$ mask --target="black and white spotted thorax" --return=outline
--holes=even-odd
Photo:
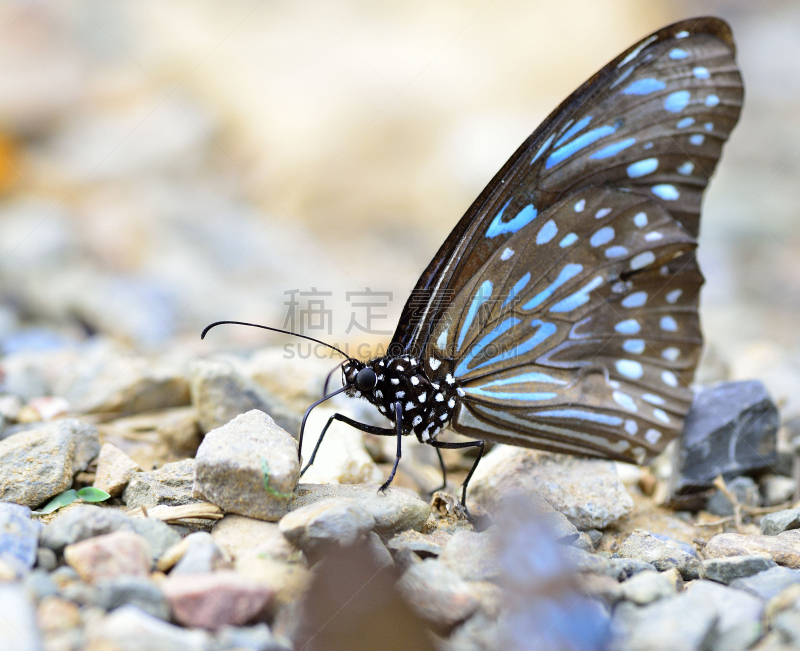
[[[445,364],[438,368],[435,378],[429,378],[419,359],[408,356],[374,358],[365,363],[357,360],[348,360],[343,365],[343,380],[348,389],[346,393],[352,397],[362,397],[377,407],[381,414],[395,422],[396,417],[394,404],[400,402],[402,409],[402,428],[404,434],[414,433],[421,442],[434,441],[443,428],[448,425],[457,410],[464,393]],[[371,369],[375,373],[374,387],[369,391],[369,383],[362,382],[359,388],[359,372],[366,368]],[[366,371],[360,378],[374,379]]]

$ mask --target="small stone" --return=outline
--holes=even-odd
[[[574,540],[569,544],[574,547],[578,548],[591,553],[595,551],[595,549],[591,541],[591,538],[584,532],[580,532]]]
[[[31,520],[31,512],[28,507],[16,504],[0,502],[0,560],[7,560],[12,559],[24,569],[27,570],[33,567],[36,557],[39,533],[42,527],[39,522]]]
[[[169,603],[174,619],[183,625],[212,630],[216,630],[226,625],[241,625],[247,622],[266,607],[269,601],[274,597],[275,591],[258,582],[233,571],[222,571],[208,574],[171,576],[161,583],[161,588]]]
[[[701,563],[696,558],[685,551],[656,538],[646,531],[637,528],[623,543],[618,550],[619,555],[624,558],[636,558],[652,564],[657,569],[662,571],[672,568],[676,568],[685,580],[700,578]]]
[[[496,581],[500,575],[500,568],[498,563],[499,541],[489,533],[479,533],[472,531],[461,531],[454,534],[445,547],[439,558],[442,562],[458,573],[461,578],[470,581]]]
[[[596,529],[590,529],[585,532],[589,537],[594,547],[596,549],[603,537],[603,532]]]
[[[280,531],[277,523],[263,521],[230,513],[217,522],[212,529],[211,534],[215,541],[225,549],[230,556],[234,559],[250,554],[263,554],[279,560],[286,560],[295,559],[297,555],[296,550]]]
[[[223,626],[216,635],[216,640],[219,649],[246,651],[292,651],[292,644],[287,640],[276,637],[264,622],[254,626],[244,627],[235,627]]]
[[[311,573],[304,565],[297,563],[289,563],[269,557],[247,554],[237,559],[235,566],[237,573],[259,582],[275,592],[274,600],[269,606],[268,610],[272,615],[275,610],[297,603],[305,593],[311,578]]]
[[[773,536],[786,531],[800,528],[800,508],[794,508],[775,512],[764,515],[761,520],[761,528],[763,534]]]
[[[99,581],[95,584],[96,592],[96,604],[107,611],[114,610],[128,604],[135,606],[147,613],[163,620],[168,620],[170,616],[169,606],[163,594],[157,584],[149,578],[140,576],[119,576],[112,579]]]
[[[196,463],[194,459],[186,459],[178,462],[169,463],[154,471],[134,473],[123,493],[123,499],[129,508],[141,507],[151,507],[159,505],[177,506],[199,502],[193,495],[193,489]]]
[[[142,536],[148,541],[151,552],[151,558],[154,563],[169,549],[180,541],[180,535],[177,530],[163,521],[156,518],[144,517],[146,518],[132,518],[130,522],[134,532]]]
[[[751,535],[730,533],[716,535],[708,541],[703,551],[706,558],[720,558],[734,556],[743,556],[755,554],[767,554],[778,564],[793,568],[800,568],[800,552],[787,542],[776,536]]]
[[[567,455],[559,455],[498,444],[482,461],[470,482],[468,500],[473,499],[488,512],[496,512],[502,502],[512,495],[521,496],[530,500],[543,500],[555,510],[564,514],[579,529],[603,529],[631,512],[634,502],[620,480],[613,462],[578,458]]]
[[[88,641],[87,650],[140,651],[144,649],[156,651],[209,651],[211,647],[211,637],[204,631],[184,629],[166,622],[145,612],[133,605],[126,605],[111,612],[95,626],[87,630]]]
[[[83,580],[92,583],[97,580],[113,578],[121,575],[148,576],[151,564],[150,549],[146,539],[135,533],[127,531],[118,531],[85,540],[68,546],[64,550],[65,561],[76,570]]]
[[[132,521],[125,513],[117,509],[87,505],[77,505],[61,513],[42,530],[39,543],[57,553],[61,553],[65,546],[90,538],[115,531],[124,530],[132,530],[133,526]]]
[[[197,452],[195,473],[194,494],[219,506],[226,511],[264,520],[275,521],[285,514],[297,483],[300,470],[296,440],[283,430],[266,414],[256,409],[235,417],[231,422],[207,433]]]
[[[790,585],[800,583],[800,570],[783,567],[774,567],[749,577],[735,579],[730,582],[730,587],[750,593],[766,601],[776,596]]]
[[[42,648],[39,631],[37,625],[34,605],[22,585],[18,583],[0,583],[0,647],[5,651],[37,651]]]
[[[444,631],[448,631],[472,615],[482,605],[478,591],[481,584],[474,582],[468,582],[461,578],[457,572],[440,561],[432,558],[410,567],[403,575],[397,586],[408,602],[420,616]]]
[[[191,407],[168,410],[159,414],[160,420],[156,427],[156,432],[161,440],[165,443],[172,452],[183,457],[194,457],[202,440],[202,435],[200,431],[195,410]]]
[[[299,432],[301,418],[293,411],[287,408],[283,402],[260,385],[236,371],[231,364],[221,361],[202,360],[190,365],[190,382],[192,403],[196,409],[200,427],[203,432],[209,432],[225,425],[239,415],[255,410],[267,413],[279,427],[289,432]]]
[[[36,567],[48,571],[54,570],[58,565],[58,561],[55,552],[45,547],[39,547],[36,551]]]
[[[78,627],[81,621],[79,608],[76,604],[56,596],[48,596],[41,601],[36,612],[36,617],[39,628],[46,635],[73,628]]]
[[[777,566],[775,562],[768,554],[755,554],[751,555],[715,558],[708,558],[702,562],[703,568],[703,577],[724,584],[728,584],[735,579],[752,576]]]
[[[646,569],[620,584],[621,597],[626,600],[642,606],[663,598],[669,597],[677,593],[675,582],[668,577],[665,572],[660,572]],[[668,571],[678,572],[674,568]]]
[[[110,443],[104,443],[101,448],[97,462],[97,470],[94,483],[94,487],[107,492],[113,497],[119,496],[135,473],[142,470],[137,463],[126,454]]]
[[[760,488],[762,499],[762,504],[767,507],[771,506],[775,506],[792,501],[798,483],[792,478],[779,475],[771,475],[766,477],[762,478]]]
[[[695,395],[694,400],[685,422],[683,435],[677,448],[669,490],[674,496],[710,488],[718,474],[730,479],[751,471],[772,466],[776,460],[776,437],[779,419],[777,409],[760,380],[724,382],[714,386],[700,389]]]
[[[26,591],[34,601],[41,601],[44,597],[58,594],[58,587],[52,577],[46,570],[37,568],[27,574],[24,580],[24,584]]]
[[[647,570],[657,570],[653,565],[639,559],[630,558],[608,557],[598,554],[592,554],[572,546],[563,548],[562,553],[569,562],[575,571],[608,576],[620,581],[625,580],[639,572]]]
[[[754,480],[750,477],[740,476],[733,479],[727,483],[727,487],[734,495],[739,503],[743,505],[753,507],[758,506],[759,500],[759,494],[758,487]],[[707,512],[723,517],[735,514],[733,504],[723,492],[717,490],[709,499],[706,508]]]
[[[231,566],[231,562],[217,545],[211,534],[202,531],[193,533],[183,539],[180,544],[185,544],[186,548],[180,559],[172,570],[170,576],[181,574],[203,574],[212,572],[218,569],[226,569]]]
[[[311,559],[318,559],[332,545],[347,546],[366,536],[375,526],[375,518],[355,499],[326,499],[308,505],[291,512],[282,518],[278,524],[280,532],[291,542],[299,547]]]
[[[74,419],[65,419],[39,425],[35,429],[19,433],[0,441],[0,501],[22,504],[33,508],[70,487],[74,474],[87,468],[91,460],[98,454],[100,448],[97,427]]]
[[[423,534],[413,530],[408,530],[397,534],[388,541],[387,546],[392,551],[398,551],[408,550],[416,554],[421,558],[436,557],[441,555],[445,545],[453,538],[451,534],[444,532],[435,532],[431,534]]]

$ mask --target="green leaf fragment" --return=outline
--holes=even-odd
[[[48,514],[58,509],[68,505],[78,499],[78,492],[74,489],[70,489],[59,494],[49,501],[40,512],[42,514]]]
[[[264,489],[271,495],[280,499],[289,499],[293,497],[294,493],[283,493],[270,486],[270,474],[268,462],[265,458],[262,458],[262,469],[264,477]]]
[[[101,502],[111,498],[110,494],[100,489],[93,487],[84,487],[77,492],[77,495],[83,500],[87,502]]]

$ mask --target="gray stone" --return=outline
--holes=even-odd
[[[800,582],[800,570],[783,567],[775,567],[749,577],[732,580],[729,585],[733,588],[751,593],[766,601],[774,597],[790,585]]]
[[[611,577],[619,581],[623,581],[642,571],[650,570],[655,571],[654,565],[639,559],[631,558],[620,558],[608,557],[598,554],[592,554],[574,547],[566,547],[561,551],[576,571],[602,575]]]
[[[800,508],[794,508],[775,512],[764,515],[761,520],[761,525],[762,533],[766,535],[776,535],[785,531],[800,528]]]
[[[304,506],[284,516],[278,524],[280,532],[290,541],[301,549],[312,560],[317,560],[333,545],[347,546],[366,536],[375,526],[375,518],[355,499],[326,499]]]
[[[25,569],[30,569],[35,564],[39,532],[42,527],[40,523],[31,519],[31,513],[28,507],[16,504],[0,502],[0,561],[5,560],[11,557]]]
[[[688,590],[669,598],[663,598],[641,608],[628,603],[620,604],[614,611],[612,622],[613,638],[609,648],[615,651],[671,651],[676,648],[685,651],[697,651],[715,649],[735,651],[748,648],[761,634],[760,620],[763,612],[763,605],[760,600],[745,593],[713,582],[700,580],[693,582]]]
[[[53,596],[58,594],[58,587],[49,573],[43,569],[36,568],[25,576],[23,584],[28,594],[33,600],[37,602],[47,596]]]
[[[752,576],[777,566],[775,562],[770,556],[764,554],[750,555],[706,559],[702,562],[703,570],[703,577],[724,584],[729,584],[736,579]]]
[[[145,612],[162,620],[168,620],[170,615],[169,606],[164,596],[156,583],[145,577],[122,576],[109,580],[100,581],[95,584],[95,604],[107,611],[111,611],[126,605],[133,605]]]
[[[727,487],[734,495],[740,504],[753,507],[758,506],[759,500],[759,492],[758,487],[754,480],[750,477],[740,476],[733,479],[727,483]],[[734,514],[734,508],[733,504],[727,496],[720,491],[716,491],[709,499],[705,509],[711,513],[722,517],[729,516]]]
[[[421,531],[425,526],[431,514],[431,506],[410,490],[392,487],[379,494],[377,485],[299,484],[295,492],[295,497],[289,505],[289,510],[292,511],[320,500],[333,498],[344,499],[355,499],[375,520],[374,531],[387,540],[397,533],[407,530]]]
[[[657,569],[662,571],[672,568],[676,568],[684,579],[689,580],[699,578],[702,564],[696,558],[679,548],[656,538],[644,530],[637,529],[623,542],[618,551],[619,555],[624,558],[635,558],[650,563]]]
[[[187,546],[186,550],[171,572],[170,576],[178,574],[198,574],[209,573],[219,569],[230,567],[230,561],[225,554],[217,545],[211,534],[206,532],[195,532],[186,537],[184,541]]]
[[[771,475],[761,479],[760,489],[763,506],[775,506],[789,502],[793,499],[794,493],[796,489],[797,483],[793,478],[777,475]]]
[[[216,644],[219,651],[235,650],[240,651],[292,651],[292,646],[290,641],[273,634],[265,623],[248,627],[237,627],[225,626],[216,634]]]
[[[0,583],[0,648],[4,651],[38,651],[43,648],[35,618],[35,608],[24,587],[18,583]]]
[[[264,412],[253,410],[235,417],[231,422],[207,433],[197,452],[195,472],[194,494],[219,506],[225,511],[264,520],[275,521],[285,514],[297,483],[300,471],[297,441],[281,428]]]
[[[196,462],[192,459],[186,459],[181,461],[166,464],[154,471],[144,472],[134,474],[123,493],[123,500],[129,508],[141,507],[151,507],[159,505],[176,506],[199,502],[197,498],[193,496],[193,490]]]
[[[447,544],[439,558],[442,562],[457,572],[463,579],[471,581],[490,581],[497,580],[500,574],[500,568],[498,563],[499,541],[491,533],[479,533],[472,531],[460,531],[455,533]]]
[[[776,436],[779,419],[777,409],[760,380],[726,382],[697,391],[685,422],[684,432],[676,452],[669,490],[675,495],[710,488],[718,475],[723,475],[727,480],[747,472],[772,466],[776,460]]]
[[[662,572],[650,570],[645,570],[636,574],[629,579],[620,584],[622,598],[642,606],[663,598],[669,597],[677,593],[676,583],[668,577],[666,572]]]
[[[133,530],[132,520],[120,510],[90,505],[78,505],[72,507],[60,514],[49,524],[45,526],[41,533],[40,544],[58,553],[62,551],[65,546],[96,536],[122,530]]]
[[[181,537],[177,530],[158,518],[133,518],[130,520],[133,531],[141,535],[146,538],[149,544],[153,562],[160,558],[167,550],[179,542]]]
[[[767,554],[778,564],[793,568],[800,568],[800,552],[794,547],[794,542],[786,538],[789,532],[785,532],[776,536],[752,535],[729,533],[716,535],[707,543],[703,550],[706,558],[717,558],[758,554]]]
[[[282,401],[256,382],[242,375],[227,362],[221,361],[202,360],[190,365],[190,378],[191,400],[197,411],[199,424],[202,431],[207,432],[226,425],[237,416],[253,410],[265,412],[283,429],[289,432],[299,432],[301,421],[300,415],[286,407]]]
[[[149,651],[210,651],[212,642],[211,637],[205,632],[197,630],[187,630],[171,624],[145,612],[134,605],[125,605],[113,611],[88,631],[88,647],[102,649],[109,648],[118,651],[141,651],[145,648]]]
[[[620,480],[613,462],[578,458],[567,455],[559,455],[498,444],[482,461],[470,482],[468,500],[473,500],[490,513],[497,512],[503,502],[514,496],[536,501],[543,501],[556,511],[563,513],[579,529],[603,529],[628,514],[633,508],[633,501]]]
[[[295,560],[298,555],[296,550],[280,531],[277,523],[263,521],[234,514],[230,514],[225,516],[214,525],[211,534],[215,541],[234,559],[250,554],[258,554],[281,560]]]
[[[96,475],[94,483],[94,487],[107,492],[113,497],[120,496],[134,474],[142,470],[140,466],[121,450],[110,443],[103,443],[98,458]]]
[[[54,570],[58,565],[58,560],[55,552],[45,547],[38,547],[36,553],[36,567],[48,571]]]
[[[23,432],[0,441],[0,501],[19,503],[34,508],[71,486],[74,474],[87,468],[91,460],[98,454],[100,447],[97,427],[74,419],[66,419],[39,424],[35,429]]]

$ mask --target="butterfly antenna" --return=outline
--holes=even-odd
[[[325,342],[309,336],[285,330],[253,323],[234,321],[219,321],[210,324],[204,328],[201,334],[201,340],[205,338],[206,334],[213,328],[219,325],[226,324],[242,325],[259,328],[279,333],[306,339],[317,343],[327,347],[341,354],[347,359],[351,359],[350,356],[338,348]]]

